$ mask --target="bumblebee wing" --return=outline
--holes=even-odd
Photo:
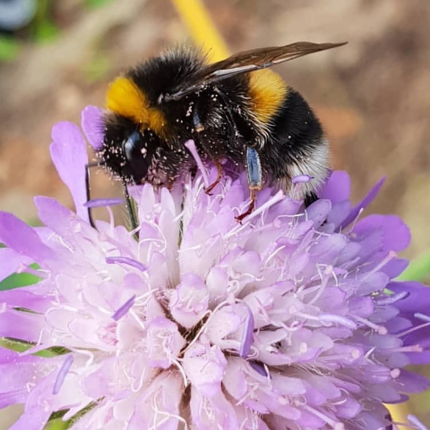
[[[226,59],[207,66],[193,76],[191,80],[183,84],[172,93],[165,96],[165,100],[178,100],[188,94],[198,91],[208,84],[212,84],[236,75],[250,72],[270,67],[276,64],[288,61],[313,53],[341,46],[347,43],[327,43],[319,44],[307,42],[299,42],[278,47],[270,47],[240,52]]]

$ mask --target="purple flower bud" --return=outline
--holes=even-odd
[[[187,328],[191,328],[197,324],[202,318],[208,308],[208,304],[209,296],[207,287],[201,278],[194,274],[187,274],[182,277],[182,281],[172,292],[169,305],[171,314],[179,324]]]
[[[169,368],[178,355],[180,351],[186,343],[185,341],[179,332],[176,324],[170,320],[164,317],[157,317],[152,319],[147,328],[146,342],[148,363],[153,367],[159,367],[163,369]]]
[[[221,392],[221,383],[223,379],[227,361],[223,353],[219,347],[201,343],[197,343],[185,352],[183,366],[187,376],[193,386],[203,394],[208,397],[213,397]]]

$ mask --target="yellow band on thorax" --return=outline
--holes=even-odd
[[[119,77],[110,84],[106,98],[106,108],[117,114],[128,118],[141,125],[142,128],[149,128],[162,138],[165,134],[165,126],[166,122],[163,113],[158,109],[150,106],[145,96],[139,88],[129,79],[125,77]]]

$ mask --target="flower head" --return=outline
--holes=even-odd
[[[138,241],[125,227],[97,220],[95,229],[90,225],[85,204],[85,166],[87,159],[84,139],[75,125],[63,122],[54,128],[51,152],[57,171],[72,193],[77,211],[73,212],[48,197],[37,197],[35,202],[45,227],[30,227],[9,213],[0,213],[0,241],[8,246],[0,250],[3,277],[16,271],[35,271],[40,278],[38,284],[0,293],[0,336],[25,342],[29,347],[24,353],[0,347],[0,406],[25,402],[25,412],[13,429],[41,430],[53,412],[64,411],[64,420],[73,419],[73,429],[137,430],[206,429],[248,430],[383,429],[390,424],[384,403],[395,403],[428,387],[428,380],[403,369],[409,363],[428,362],[430,334],[427,328],[429,299],[421,283],[393,281],[408,264],[396,254],[409,244],[409,230],[396,216],[371,215],[363,218],[361,212],[375,196],[382,183],[378,183],[362,202],[352,207],[349,198],[349,178],[345,172],[333,172],[316,202],[306,209],[303,203],[269,187],[259,192],[257,209],[240,224],[234,218],[247,207],[248,190],[245,177],[228,178],[209,197],[204,191],[204,176],[187,177],[171,191],[146,185],[130,190],[138,206]],[[94,146],[99,142],[96,110],[84,111],[83,127]],[[41,351],[51,351],[49,357],[34,354]],[[301,187],[302,178],[293,186]],[[209,177],[217,176],[214,168]]]

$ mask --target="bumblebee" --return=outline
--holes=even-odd
[[[172,49],[129,70],[110,84],[106,99],[107,112],[104,118],[104,142],[97,154],[101,164],[126,184],[133,183],[139,184],[148,182],[156,186],[170,186],[185,172],[196,163],[185,145],[188,140],[193,139],[201,157],[214,163],[218,170],[218,178],[205,190],[209,194],[223,177],[222,159],[247,170],[251,201],[248,209],[236,218],[240,221],[253,211],[257,191],[262,188],[263,178],[277,182],[282,189],[288,190],[294,177],[305,174],[314,179],[304,184],[302,198],[310,197],[325,179],[328,171],[328,146],[320,123],[307,103],[299,93],[285,84],[281,77],[269,68],[274,65],[310,54],[340,46],[345,43],[319,43],[299,42],[287,45],[245,51],[213,64],[207,64],[204,57],[195,49],[186,46]]]

